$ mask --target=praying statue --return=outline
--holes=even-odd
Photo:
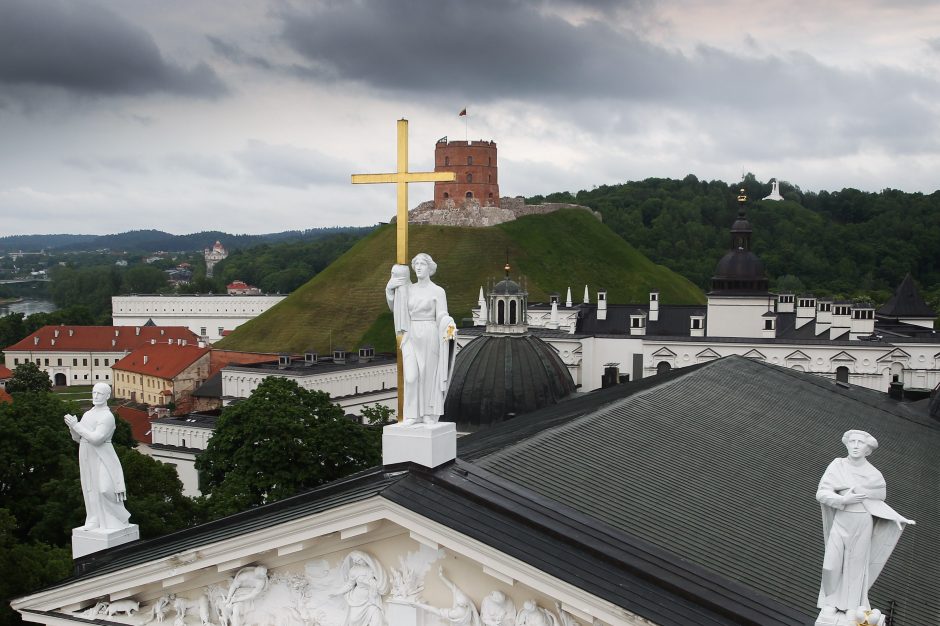
[[[894,548],[905,526],[915,522],[900,515],[884,502],[886,497],[886,484],[881,472],[869,463],[867,458],[878,446],[877,440],[864,430],[849,430],[841,437],[848,456],[831,461],[821,479],[816,496],[821,505],[825,545],[821,585],[817,605],[821,610],[816,624],[859,623],[845,621],[843,615],[856,620],[858,615],[869,616],[864,623],[878,623],[868,620],[872,614],[880,615],[880,611],[871,611],[868,594]]]
[[[386,622],[382,596],[388,592],[389,584],[385,570],[379,561],[371,554],[358,550],[353,550],[346,555],[341,564],[340,569],[343,585],[339,590],[331,594],[331,597],[343,597],[346,604],[346,613],[342,626],[385,626]]]
[[[104,532],[128,527],[129,513],[125,508],[126,488],[122,467],[111,442],[116,420],[106,404],[112,392],[107,383],[95,383],[92,392],[92,408],[83,414],[80,420],[70,413],[63,417],[73,439],[79,443],[79,457],[80,477],[86,513],[85,523],[79,530]]]
[[[444,404],[453,363],[455,331],[456,327],[454,320],[448,313],[446,295],[443,289],[429,280],[438,267],[427,253],[419,253],[413,259],[411,264],[418,281],[412,284],[407,266],[394,264],[386,290],[386,298],[393,315],[396,334],[402,334],[401,348],[404,371],[404,412],[402,419],[404,425],[437,423],[444,410]]]

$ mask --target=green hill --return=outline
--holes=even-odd
[[[525,277],[531,302],[547,301],[549,292],[562,293],[570,286],[575,299],[579,301],[586,283],[594,300],[597,288],[606,288],[612,303],[646,302],[650,288],[659,288],[663,303],[678,304],[705,303],[704,294],[689,281],[663,266],[654,264],[586,211],[565,210],[546,215],[530,216],[494,227],[480,228],[433,226],[410,226],[410,253],[428,252],[439,265],[433,280],[447,291],[451,315],[459,321],[471,315],[471,308],[477,304],[479,289],[491,278],[500,277],[508,249],[514,278]],[[312,349],[324,353],[331,345],[353,349],[368,342],[381,351],[391,351],[394,347],[391,319],[383,294],[394,259],[395,225],[386,225],[375,230],[315,277],[269,311],[243,325],[216,345],[226,349],[299,352]]]

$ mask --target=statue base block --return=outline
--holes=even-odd
[[[424,610],[400,600],[391,599],[386,602],[386,617],[388,624],[396,626],[424,626]]]
[[[128,527],[117,529],[108,529],[84,530],[80,528],[73,529],[72,536],[72,550],[73,560],[95,552],[110,548],[139,539],[139,526],[131,523]]]
[[[413,462],[429,468],[437,467],[456,458],[456,425],[452,422],[442,422],[435,424],[425,424],[405,426],[400,423],[384,427],[382,440],[383,464],[388,465],[407,462]]]

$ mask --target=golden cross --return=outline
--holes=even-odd
[[[397,121],[397,169],[396,173],[378,174],[352,174],[352,184],[387,183],[397,183],[397,242],[396,263],[405,265],[409,264],[408,253],[408,203],[407,184],[415,182],[456,181],[456,172],[408,172],[408,121],[404,118]]]
[[[408,172],[408,122],[405,118],[397,121],[397,169],[396,173],[378,174],[352,174],[352,184],[397,183],[397,238],[396,263],[408,266],[408,200],[407,187],[409,183],[417,182],[456,181],[456,172]],[[404,377],[403,356],[401,350],[402,335],[400,333],[397,337],[398,401],[398,422],[403,421],[404,397]]]

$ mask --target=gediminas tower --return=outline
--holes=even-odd
[[[434,207],[443,208],[451,199],[457,207],[468,201],[475,200],[482,206],[499,206],[497,151],[496,143],[491,141],[450,141],[445,137],[437,142],[435,148],[435,172],[447,171],[454,172],[458,178],[452,182],[435,182]]]

